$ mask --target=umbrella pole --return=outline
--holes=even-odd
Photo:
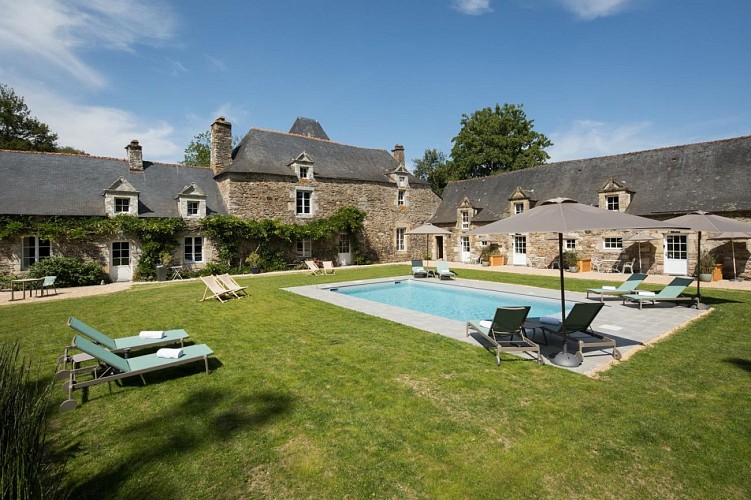
[[[581,361],[576,356],[569,353],[567,347],[568,338],[566,322],[565,321],[566,316],[565,295],[563,260],[563,233],[558,233],[559,247],[559,270],[560,278],[561,300],[561,324],[562,328],[561,333],[563,340],[563,350],[551,358],[551,362],[559,366],[570,367],[577,367],[581,365]]]
[[[642,266],[641,250],[640,243],[642,242],[638,242],[639,263],[639,272],[642,273],[643,273]]]
[[[737,281],[736,265],[734,253],[734,243],[733,238],[730,238],[731,248],[732,257],[733,263],[733,281]]]
[[[697,303],[696,305],[697,309],[700,309],[701,299],[701,280],[699,279],[701,256],[701,240],[702,232],[698,230],[698,249],[697,272]]]

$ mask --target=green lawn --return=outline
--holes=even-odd
[[[199,302],[204,286],[199,282],[144,286],[112,295],[49,302],[37,301],[0,308],[0,339],[19,339],[25,353],[41,361],[44,374],[52,377],[56,358],[74,334],[64,323],[71,314],[114,336],[134,335],[140,330],[185,328],[196,343],[207,343],[216,352],[211,375],[204,375],[201,363],[147,376],[148,386],[135,380],[120,387],[94,386],[86,402],[73,412],[62,414],[56,408],[66,397],[59,387],[53,393],[50,440],[67,462],[67,484],[74,498],[363,498],[498,498],[502,497],[747,498],[751,487],[751,293],[705,290],[703,294],[716,311],[594,379],[510,356],[498,368],[487,350],[284,292],[280,287],[408,273],[407,265],[338,270],[336,276],[277,275],[238,280],[249,287],[250,297],[225,303]],[[462,277],[501,280],[557,288],[557,278],[460,270]],[[580,291],[600,283],[567,279],[567,288]]]

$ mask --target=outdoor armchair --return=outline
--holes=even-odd
[[[324,273],[323,269],[322,269],[317,265],[315,261],[311,260],[306,260],[305,263],[309,271],[308,274],[311,275],[323,275]]]
[[[614,295],[618,296],[633,293],[636,288],[646,279],[647,275],[640,273],[634,273],[625,281],[620,284],[617,288],[615,287],[591,288],[587,290],[587,298],[589,298],[590,294],[599,294],[600,298],[600,302],[604,302],[604,295]]]
[[[660,301],[675,302],[696,302],[697,298],[693,296],[685,296],[681,295],[689,285],[693,282],[693,278],[681,277],[675,278],[666,286],[656,294],[652,292],[648,293],[642,292],[634,294],[623,295],[623,304],[625,305],[627,301],[638,303],[640,311],[644,302],[649,302],[653,304]]]
[[[144,383],[143,374],[194,362],[204,361],[206,374],[209,373],[208,357],[214,352],[205,344],[187,346],[182,348],[182,356],[175,358],[167,358],[161,357],[156,354],[150,354],[129,358],[124,358],[76,334],[73,338],[73,347],[85,353],[99,361],[99,365],[89,368],[85,373],[83,369],[69,372],[68,380],[63,384],[63,388],[68,394],[68,399],[63,402],[60,407],[63,412],[69,411],[76,408],[77,404],[73,397],[73,391],[134,376],[140,376]]]
[[[552,333],[562,337],[565,345],[569,341],[578,343],[578,349],[575,355],[579,360],[583,362],[583,348],[602,347],[612,348],[612,357],[617,360],[621,359],[621,354],[616,347],[615,340],[608,338],[593,330],[591,325],[597,315],[604,306],[604,303],[576,303],[562,321],[556,324],[544,322],[544,318],[535,318],[530,320],[538,323],[537,327],[545,333]],[[572,334],[580,334],[574,338]],[[597,339],[592,342],[590,338]]]
[[[466,325],[466,335],[470,336],[470,330],[473,330],[489,341],[496,351],[496,364],[500,365],[500,352],[529,352],[536,353],[537,363],[543,363],[539,345],[527,338],[524,326],[525,321],[530,310],[529,305],[520,307],[498,307],[493,320],[469,321]],[[516,335],[519,339],[515,340]]]
[[[40,287],[41,291],[41,295],[44,296],[46,289],[46,294],[49,295],[49,288],[53,288],[56,295],[57,293],[55,283],[57,276],[45,276],[42,283]]]
[[[324,261],[323,260],[322,265],[323,274],[329,274],[334,275],[336,271],[335,270],[333,263],[333,261]]]
[[[436,275],[441,279],[452,279],[456,274],[450,270],[447,262],[443,261],[436,261]]]
[[[228,274],[225,274],[216,276],[218,282],[228,290],[237,293],[241,293],[244,295],[248,295],[245,287],[240,285]]]

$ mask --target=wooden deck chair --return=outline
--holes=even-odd
[[[604,295],[612,295],[619,296],[633,293],[636,288],[647,278],[647,274],[637,273],[633,273],[627,280],[623,282],[617,287],[613,287],[591,288],[587,290],[587,298],[589,298],[590,293],[600,295],[600,302],[604,302]]]
[[[450,270],[447,262],[443,261],[436,261],[436,275],[441,279],[452,279],[456,274]]]
[[[73,391],[134,376],[140,376],[144,383],[143,374],[194,362],[204,361],[206,374],[209,373],[208,357],[214,352],[205,344],[187,346],[182,348],[182,356],[174,359],[161,357],[156,354],[149,354],[126,359],[97,345],[81,336],[75,335],[72,340],[74,347],[99,361],[99,365],[89,368],[86,373],[82,370],[70,371],[68,380],[63,384],[63,388],[68,394],[68,399],[63,402],[60,407],[63,412],[69,411],[76,408],[77,404],[73,397]],[[91,378],[83,380],[87,376]]]
[[[206,286],[203,297],[200,301],[204,301],[210,299],[215,298],[221,302],[224,303],[226,299],[235,298],[240,298],[233,290],[229,290],[222,286],[215,276],[201,276],[200,278]]]
[[[305,263],[309,271],[308,272],[309,275],[323,275],[324,273],[323,269],[322,269],[317,265],[315,261],[311,260],[305,260]]]
[[[122,353],[126,359],[130,356],[131,351],[179,343],[180,347],[184,347],[184,340],[190,336],[183,329],[169,330],[158,332],[144,332],[144,336],[140,335],[117,338],[112,338],[71,315],[66,324],[80,334],[84,335],[97,344],[102,346],[111,352]],[[59,379],[67,377],[67,371],[76,369],[83,363],[93,358],[85,354],[71,354],[72,344],[65,347],[63,355],[58,358],[58,366],[55,377]],[[162,333],[160,338],[156,333]]]
[[[575,355],[581,361],[583,361],[583,349],[593,347],[605,347],[612,348],[612,357],[617,360],[621,359],[621,354],[616,347],[616,341],[602,335],[591,328],[591,324],[597,315],[604,306],[604,303],[576,303],[572,308],[563,321],[556,325],[552,324],[541,323],[541,329],[545,332],[560,335],[563,339],[564,343],[569,341],[578,343],[578,349]],[[586,336],[572,337],[572,334],[578,334]],[[588,338],[595,338],[595,341],[589,341]]]
[[[323,268],[323,274],[327,274],[334,275],[336,271],[335,270],[333,263],[333,261],[324,261],[322,262]]]
[[[248,294],[245,287],[240,285],[228,274],[225,274],[216,276],[218,282],[228,290],[237,293],[241,293],[247,297]]]
[[[678,277],[673,279],[670,283],[657,293],[651,292],[641,292],[634,294],[623,295],[623,304],[625,305],[627,301],[638,303],[640,311],[644,302],[648,302],[654,304],[659,301],[676,302],[676,306],[678,302],[696,302],[697,298],[693,296],[685,296],[681,295],[689,285],[693,282],[693,278]]]
[[[523,326],[530,310],[530,305],[520,307],[498,307],[493,320],[471,321],[466,323],[466,335],[470,336],[470,330],[474,330],[485,338],[496,348],[496,364],[500,365],[500,352],[531,352],[536,353],[537,362],[543,364],[539,345],[526,337],[526,333]],[[514,341],[515,336],[520,338]]]

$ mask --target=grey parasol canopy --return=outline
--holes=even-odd
[[[716,235],[712,236],[707,239],[712,240],[729,240],[731,247],[733,266],[733,280],[737,280],[737,273],[735,257],[734,246],[734,240],[746,240],[751,239],[751,233],[739,232],[723,232]]]
[[[405,234],[412,235],[420,235],[424,234],[426,237],[426,255],[429,254],[429,235],[452,235],[451,231],[438,227],[430,223],[426,223],[422,225],[410,230],[406,231]]]
[[[544,202],[529,210],[483,226],[464,234],[475,235],[516,233],[549,232],[558,233],[559,255],[560,262],[563,262],[563,237],[565,232],[581,230],[614,229],[627,229],[686,228],[677,224],[645,218],[616,211],[611,211],[579,203],[567,198],[555,198]],[[563,351],[552,358],[552,362],[561,366],[577,366],[582,363],[573,355],[568,353],[566,340],[564,340]],[[560,270],[561,312],[563,319],[566,315],[564,274],[563,266],[559,266]]]

